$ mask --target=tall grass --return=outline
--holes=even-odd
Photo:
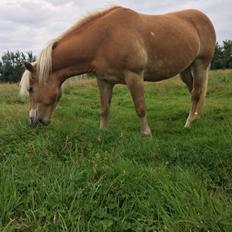
[[[99,95],[95,82],[91,80],[71,83],[64,89],[64,93],[51,125],[45,128],[40,126],[32,131],[27,124],[27,101],[19,99],[17,93],[17,86],[0,84],[0,231],[179,231],[232,231],[232,100],[232,71],[210,72],[209,85],[205,113],[200,120],[194,121],[190,129],[183,128],[188,112],[190,97],[185,86],[177,78],[159,83],[146,84],[146,98],[149,122],[153,133],[153,138],[144,138],[139,135],[138,122],[128,90],[120,85],[114,89],[110,119],[110,129],[101,131],[98,129],[99,119]]]

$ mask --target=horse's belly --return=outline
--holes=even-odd
[[[144,79],[148,81],[158,81],[172,77],[182,72],[190,66],[195,59],[197,55],[197,49],[194,51],[188,52],[186,51],[190,51],[188,49],[180,51],[174,52],[173,52],[171,48],[169,51],[162,53],[155,54],[149,58],[147,65],[144,71]]]
[[[145,74],[145,80],[153,81],[157,81],[169,78],[177,74],[182,72],[191,65],[198,55],[200,47],[199,36],[196,31],[187,24],[183,22],[172,28],[168,25],[174,22],[167,21],[169,24],[165,25],[164,31],[159,28],[154,29],[155,32],[151,32],[149,38],[145,37],[144,36],[144,40],[148,41],[146,43],[147,58],[147,63],[144,74]],[[189,30],[188,25],[190,28]]]
[[[180,63],[180,62],[175,63],[174,60],[173,60],[168,63],[167,61],[156,61],[154,64],[147,68],[144,72],[144,80],[147,81],[158,81],[170,78],[182,72],[189,66],[191,62],[184,62]]]
[[[168,79],[178,74],[179,73],[175,73],[168,75],[164,75],[163,73],[163,75],[159,73],[152,73],[154,72],[150,73],[146,72],[144,74],[144,80],[146,81],[157,82],[163,80]]]

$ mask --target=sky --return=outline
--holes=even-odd
[[[34,55],[38,55],[39,51],[45,46],[48,41],[58,36],[65,31],[82,17],[95,10],[103,9],[111,5],[121,5],[144,13],[157,14],[179,10],[193,8],[201,10],[209,16],[215,27],[217,35],[217,39],[220,43],[224,40],[228,39],[232,39],[232,0],[113,0],[115,1],[107,0],[0,0],[0,58],[6,50],[13,51],[19,50],[22,51],[33,51]]]

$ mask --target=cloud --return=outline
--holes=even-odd
[[[219,41],[227,39],[232,39],[232,7],[231,0],[176,0],[151,1],[147,0],[142,1],[138,0],[116,0],[114,1],[96,0],[17,0],[0,0],[0,56],[7,50],[13,51],[20,50],[26,51],[31,50],[38,53],[47,41],[57,36],[67,29],[81,17],[91,11],[96,9],[100,9],[110,4],[121,5],[134,9],[140,12],[157,14],[172,11],[189,8],[196,8],[201,10],[207,14],[212,20],[215,26]]]

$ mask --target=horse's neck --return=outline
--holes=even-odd
[[[84,36],[80,35],[81,36],[77,35],[76,36],[72,36],[71,38],[66,37],[60,40],[55,48],[54,48],[52,57],[53,63],[53,72],[58,73],[56,74],[62,78],[66,79],[72,76],[78,75],[90,72],[92,71],[92,69],[91,65],[93,60],[94,54],[94,50],[92,45],[88,41],[90,40],[86,40]]]

